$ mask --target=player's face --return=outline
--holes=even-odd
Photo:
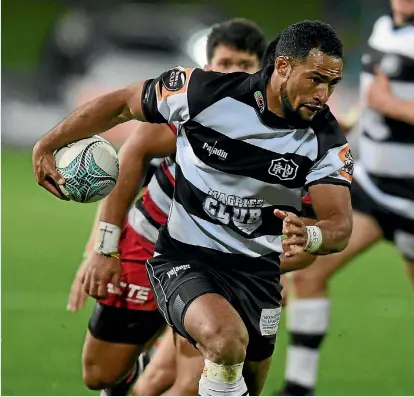
[[[240,72],[241,71],[249,73],[254,73],[258,71],[260,67],[260,63],[256,54],[238,50],[226,45],[220,44],[215,48],[213,56],[209,64],[204,69],[224,73]]]
[[[282,76],[283,80],[280,90],[280,96],[282,107],[285,117],[296,123],[305,125],[311,121],[315,115],[324,108],[336,85],[340,81],[342,74],[343,63],[341,59],[327,55],[318,50],[312,50],[309,55],[306,61],[298,63],[285,58],[280,62],[276,61],[276,68],[282,67],[278,74]],[[282,65],[286,61],[289,65]]]
[[[398,19],[399,19],[398,23],[403,23],[414,17],[414,0],[391,0],[391,5],[394,15]]]

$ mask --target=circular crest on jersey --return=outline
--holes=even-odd
[[[184,68],[180,67],[177,67],[170,70],[163,76],[162,81],[163,84],[165,88],[169,91],[178,91],[184,87],[186,80],[186,73]]]
[[[65,184],[59,188],[67,197],[76,202],[87,203],[98,201],[107,196],[112,190],[115,187],[119,173],[119,163],[117,154],[115,150],[108,141],[98,136],[80,140],[64,147],[55,152],[56,167],[58,171],[65,179]]]

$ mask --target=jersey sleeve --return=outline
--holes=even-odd
[[[147,80],[144,85],[142,96],[142,107],[143,113],[147,121],[153,123],[169,123],[176,122],[180,123],[188,120],[189,116],[188,89],[192,75],[195,69],[185,68],[179,66],[165,72],[155,79]]]
[[[347,141],[336,120],[332,114],[329,112],[323,115],[314,128],[318,141],[318,156],[313,166],[310,170],[306,178],[306,189],[315,184],[335,184],[350,187],[351,185],[354,166],[354,162],[351,150]]]
[[[149,80],[145,82],[142,95],[142,110],[147,121],[153,123],[169,123],[174,122],[179,125],[187,121],[192,118],[215,102],[236,92],[247,81],[250,75],[242,72],[236,73],[220,73],[211,71],[207,71],[197,68],[193,69],[189,68],[176,67],[164,73],[156,79]]]

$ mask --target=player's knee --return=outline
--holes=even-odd
[[[328,278],[324,276],[323,272],[320,272],[319,269],[310,267],[309,268],[292,273],[292,281],[295,293],[300,297],[305,296],[311,297],[314,295],[318,295],[326,290],[327,286]]]
[[[248,332],[243,322],[239,321],[231,324],[226,323],[204,324],[201,330],[201,336],[199,344],[201,345],[205,353],[205,358],[218,364],[236,364],[244,361],[249,340]]]
[[[116,374],[112,374],[105,370],[102,365],[92,362],[88,362],[83,364],[83,380],[86,387],[92,390],[101,390],[109,387],[118,382]]]

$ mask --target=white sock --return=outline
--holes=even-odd
[[[287,326],[291,339],[287,354],[287,359],[285,377],[287,388],[298,388],[299,396],[314,390],[316,383],[318,370],[319,352],[320,346],[329,326],[330,302],[329,298],[318,298],[316,299],[304,299],[294,300],[287,305]]]
[[[244,363],[233,365],[222,365],[214,363],[209,360],[205,359],[205,363],[204,370],[199,383],[199,396],[244,396],[248,395],[248,391],[242,373]]]

